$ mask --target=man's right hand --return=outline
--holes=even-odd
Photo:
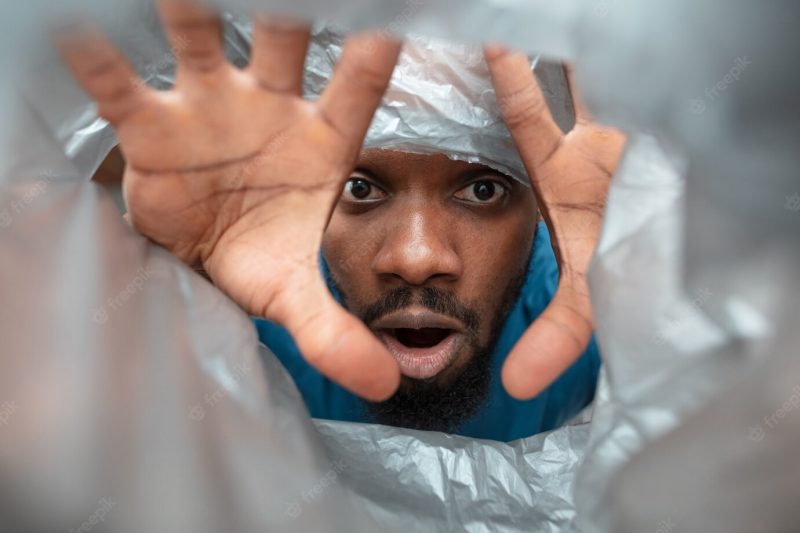
[[[396,362],[362,323],[334,302],[319,272],[318,255],[325,226],[347,176],[353,168],[368,127],[390,79],[401,45],[383,37],[363,35],[349,39],[335,74],[321,97],[315,102],[303,100],[301,90],[304,62],[309,40],[309,27],[256,19],[251,64],[243,71],[228,63],[223,55],[221,22],[215,14],[186,0],[160,0],[157,5],[178,61],[175,87],[162,93],[144,85],[118,50],[96,28],[88,27],[59,36],[59,49],[76,78],[97,103],[100,115],[113,125],[128,163],[123,183],[131,223],[136,229],[189,264],[200,262],[215,283],[250,313],[281,323],[290,331],[308,362],[336,382],[370,400],[384,400],[396,390],[400,377]]]

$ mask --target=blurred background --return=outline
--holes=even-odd
[[[311,421],[285,372],[257,341],[247,316],[214,287],[124,225],[119,185],[124,163],[113,134],[55,56],[48,38],[49,29],[87,16],[99,21],[151,86],[167,88],[175,65],[150,3],[79,0],[68,4],[40,1],[0,6],[0,110],[0,291],[6,302],[0,309],[0,532],[72,531],[442,531],[719,532],[797,532],[800,521],[800,375],[798,305],[800,301],[800,164],[797,2],[681,0],[658,4],[621,0],[537,0],[224,2],[227,53],[238,64],[247,63],[250,14],[265,10],[351,31],[367,27],[470,44],[498,40],[556,65],[565,60],[574,64],[580,88],[598,120],[628,132],[629,142],[612,184],[601,238],[589,278],[604,368],[591,419],[509,444],[357,424]],[[222,398],[203,410],[206,397]]]

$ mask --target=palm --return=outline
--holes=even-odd
[[[556,254],[562,278],[579,276],[579,280],[583,281],[598,238],[609,185],[616,161],[608,161],[618,157],[625,138],[612,130],[606,129],[592,123],[579,122],[565,137],[548,159],[534,166],[535,186],[537,194],[542,201],[542,209],[551,229]]]
[[[131,222],[135,228],[188,263],[201,262],[213,281],[249,312],[282,323],[290,330],[307,359],[328,376],[371,399],[381,399],[394,392],[400,375],[392,358],[366,328],[333,301],[320,276],[317,261],[323,231],[344,180],[351,171],[372,116],[391,75],[400,45],[382,38],[362,36],[347,44],[339,69],[317,103],[301,98],[302,67],[309,36],[308,28],[258,21],[254,26],[253,58],[248,70],[238,70],[223,59],[219,19],[186,0],[160,0],[159,7],[169,37],[193,43],[180,54],[175,87],[169,92],[157,92],[141,85],[124,59],[102,35],[93,30],[66,40],[61,50],[77,78],[98,103],[101,114],[113,124],[128,163],[123,184]]]
[[[625,142],[625,137],[617,131],[593,123],[571,84],[576,111],[576,125],[567,135],[563,134],[550,116],[525,56],[508,53],[501,49],[488,49],[487,55],[500,105],[528,172],[543,215],[550,231],[560,273],[558,290],[552,301],[539,318],[531,325],[512,351],[503,369],[503,381],[509,393],[520,398],[530,398],[541,392],[580,356],[590,340],[594,323],[586,274],[599,236],[608,188]]]
[[[269,306],[287,285],[288,276],[304,278],[305,283],[318,277],[316,255],[328,213],[335,200],[342,175],[349,170],[348,156],[359,146],[343,137],[321,119],[313,104],[295,96],[268,91],[254,83],[251,77],[227,67],[190,99],[176,101],[168,95],[157,94],[151,103],[125,118],[118,127],[119,139],[129,163],[124,181],[126,199],[135,228],[166,247],[187,262],[201,261],[214,281],[250,312],[265,317],[275,317]],[[207,108],[220,93],[228,96],[225,107]]]

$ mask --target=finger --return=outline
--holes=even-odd
[[[354,151],[360,149],[364,137],[376,110],[388,85],[402,44],[389,38],[375,34],[361,34],[347,40],[344,51],[331,80],[319,100],[320,111],[327,122],[346,138],[354,141]]]
[[[144,103],[151,91],[138,77],[132,67],[111,41],[95,26],[87,24],[59,32],[54,37],[58,50],[79,84],[98,105],[98,114],[115,126]]]
[[[530,399],[540,394],[572,365],[581,356],[591,339],[593,323],[588,297],[583,298],[573,292],[571,287],[560,286],[554,298],[545,310],[531,325],[516,344],[507,358],[502,370],[502,379],[505,389],[512,397],[522,400]]]
[[[569,64],[564,64],[564,70],[567,80],[569,90],[575,111],[576,124],[585,124],[593,121],[593,117],[588,107],[580,94],[574,72],[574,67]]]
[[[485,49],[485,56],[490,70],[501,111],[519,151],[527,165],[531,165],[535,168],[528,168],[529,174],[534,178],[534,171],[554,153],[560,144],[563,134],[551,115],[531,68],[529,59],[523,54],[510,52],[501,47],[490,46]]]
[[[293,282],[282,294],[282,301],[275,307],[277,316],[265,318],[276,320],[288,329],[308,363],[326,376],[352,392],[372,401],[383,401],[393,394],[399,385],[400,375],[397,363],[382,344],[359,319],[348,313],[333,300],[319,273],[315,272],[305,280]]]
[[[213,72],[227,64],[223,50],[223,32],[221,20],[216,12],[192,0],[157,0],[157,6],[165,31],[178,64],[178,77],[184,73],[206,73]]]
[[[302,91],[302,85],[305,59],[310,38],[310,29],[308,25],[280,21],[261,16],[254,21],[253,32],[252,60],[249,69],[261,86],[270,91],[290,93],[300,95]]]

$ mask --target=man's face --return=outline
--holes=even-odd
[[[420,155],[374,149],[363,152],[357,167],[346,184],[324,235],[323,250],[334,283],[341,293],[347,308],[361,319],[381,339],[398,362],[403,376],[401,386],[394,399],[370,406],[381,422],[408,427],[449,430],[472,414],[484,400],[489,382],[489,357],[506,316],[518,294],[526,272],[536,228],[537,212],[533,192],[513,179],[484,166],[451,160],[443,155]]]

